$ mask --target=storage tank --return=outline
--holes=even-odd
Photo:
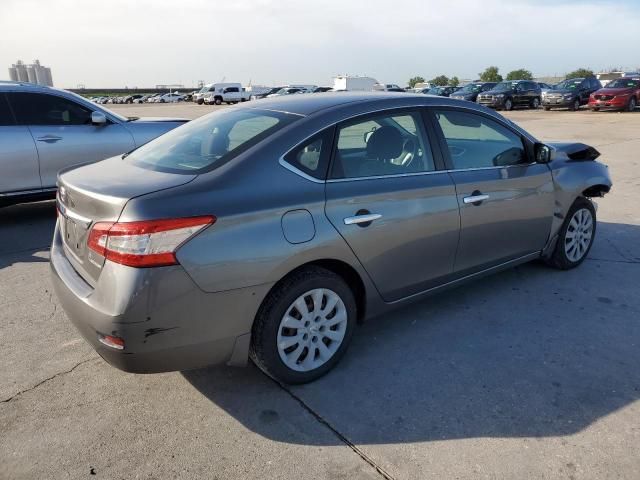
[[[16,70],[17,74],[17,81],[24,82],[28,82],[28,76],[25,65],[20,61],[18,61],[15,65]]]
[[[51,69],[50,67],[44,67],[46,83],[47,86],[53,86],[52,76]]]
[[[17,71],[14,64],[13,66],[9,67],[9,78],[11,81],[18,82]]]
[[[27,65],[26,68],[28,80],[31,83],[37,83],[36,72],[35,66],[33,65]]]

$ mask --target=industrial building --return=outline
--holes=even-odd
[[[24,64],[21,60],[17,60],[16,63],[9,67],[9,77],[11,81],[22,82],[27,82],[47,86],[53,86],[51,70],[49,67],[42,66],[37,58],[32,64]]]

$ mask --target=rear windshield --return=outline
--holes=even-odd
[[[607,86],[607,88],[640,88],[640,80],[624,78],[620,78],[622,79],[617,79],[611,82]]]
[[[130,153],[125,159],[142,168],[170,173],[197,174],[214,169],[300,117],[294,114],[250,109],[225,109],[194,120],[163,135]]]

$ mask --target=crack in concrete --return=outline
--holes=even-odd
[[[640,261],[630,260],[622,260],[604,259],[600,258],[588,257],[587,260],[597,261],[609,263],[633,264],[640,264]]]
[[[68,374],[72,372],[77,368],[88,362],[95,360],[95,358],[91,358],[82,361],[73,366],[71,369],[61,372],[59,372],[41,381],[33,386],[26,389],[20,391],[8,398],[1,400],[0,403],[8,403],[12,401],[18,397],[33,390],[54,379],[61,376]]]
[[[395,478],[382,467],[375,462],[375,460],[368,455],[356,445],[352,442],[336,428],[332,425],[318,413],[305,403],[303,399],[287,388],[287,386],[271,377],[269,377],[285,392],[301,406],[306,411],[316,419],[321,424],[331,431],[336,437],[356,454],[364,461],[377,471],[379,475],[386,480],[395,480]]]

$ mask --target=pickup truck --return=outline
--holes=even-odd
[[[219,105],[225,102],[228,104],[234,104],[240,102],[244,102],[250,100],[250,94],[242,87],[240,83],[223,83],[219,84],[213,84],[203,98],[204,103],[209,105],[214,104]]]

